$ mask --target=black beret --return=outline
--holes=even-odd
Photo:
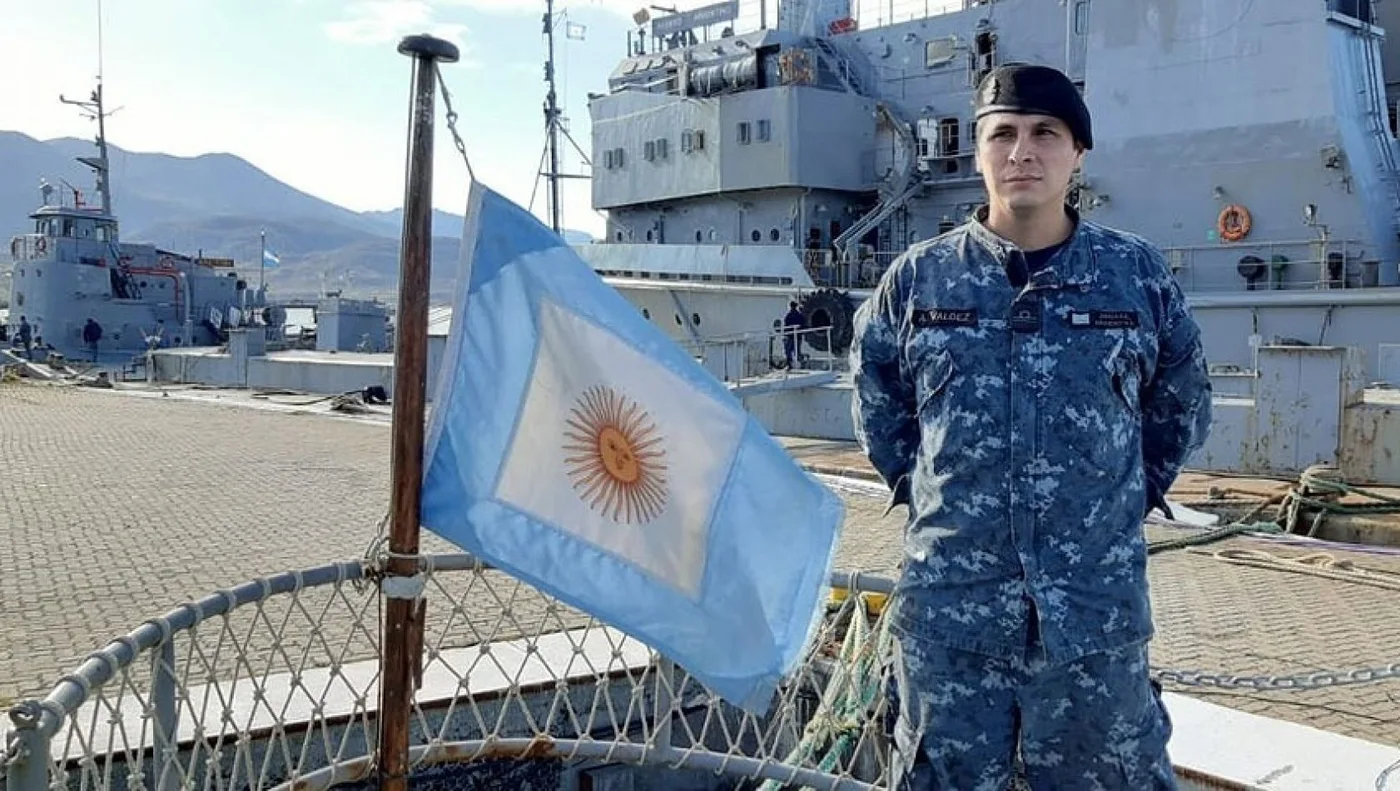
[[[1017,64],[1002,66],[988,73],[979,86],[975,98],[975,118],[980,119],[989,114],[1003,112],[1046,115],[1060,119],[1066,124],[1078,142],[1087,150],[1093,147],[1090,114],[1078,90],[1065,74],[1058,70],[1047,66]]]

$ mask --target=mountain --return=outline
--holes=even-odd
[[[266,230],[269,245],[281,258],[281,266],[266,270],[265,277],[275,293],[284,297],[316,295],[323,287],[340,288],[348,295],[389,297],[396,289],[402,210],[355,212],[291,187],[239,157],[221,152],[185,158],[159,153],[136,153],[109,146],[113,187],[113,209],[121,221],[123,241],[153,243],[170,250],[233,258],[254,278],[260,257],[259,231]],[[96,155],[92,142],[68,138],[40,141],[20,133],[0,130],[0,240],[29,230],[28,214],[41,202],[38,186],[42,179],[64,190],[63,181],[81,189],[84,200],[94,200],[92,172],[73,158]],[[449,299],[459,254],[463,216],[436,210],[433,217],[433,298]],[[588,233],[566,229],[563,236],[572,243],[593,241]]]

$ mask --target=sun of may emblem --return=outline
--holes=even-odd
[[[667,469],[661,435],[647,412],[636,403],[607,386],[594,386],[585,391],[571,411],[565,428],[564,461],[574,489],[589,506],[613,521],[628,524],[644,524],[653,520],[664,510],[667,498]]]

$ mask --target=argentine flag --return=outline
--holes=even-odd
[[[844,509],[838,497],[802,470],[725,388],[595,274],[565,242],[523,209],[475,182],[471,184],[454,315],[428,430],[421,512],[423,526],[491,564],[661,651],[732,704],[759,715],[767,710],[778,683],[800,658],[817,624]]]
[[[263,266],[266,268],[274,268],[280,264],[280,257],[270,250],[264,249],[262,254],[263,256]]]

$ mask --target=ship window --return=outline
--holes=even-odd
[[[945,218],[938,223],[938,231],[939,235],[952,231],[956,226],[954,222],[950,219]]]
[[[684,130],[681,135],[681,149],[683,153],[690,153],[693,149],[693,132],[689,130]]]
[[[649,320],[651,317],[648,308],[642,308],[642,314],[643,318]]]
[[[613,160],[613,150],[609,149],[604,151],[604,165],[605,169],[611,169],[614,167]]]
[[[623,241],[623,232],[619,230],[616,232],[615,237],[616,241],[621,242]]]
[[[660,138],[656,140],[656,154],[658,159],[668,159],[668,138]]]
[[[1372,0],[1330,0],[1329,5],[1330,10],[1352,17],[1362,22],[1369,23],[1373,22]]]
[[[717,232],[713,227],[709,231],[709,238],[712,242],[717,240]]]
[[[654,234],[653,230],[648,230],[646,234],[646,238],[648,242],[654,241]]]
[[[74,229],[72,219],[63,219],[62,232],[62,236],[67,237],[72,237]]]
[[[700,315],[697,313],[693,313],[691,319],[693,324],[698,327],[701,323]]]
[[[1082,35],[1087,32],[1088,14],[1088,8],[1089,4],[1088,0],[1077,0],[1074,9],[1074,14],[1073,21],[1075,34]]]
[[[703,130],[694,130],[693,135],[693,146],[694,150],[699,151],[704,149],[704,134]]]
[[[770,231],[770,240],[774,242],[778,242],[781,238],[779,228],[772,228]]]
[[[696,230],[695,235],[695,241],[700,244],[703,240],[703,232],[700,230]]]
[[[960,121],[957,117],[940,118],[938,135],[939,143],[939,154],[944,157],[955,156],[959,153],[961,146],[959,131],[960,131]]]
[[[759,141],[763,142],[771,139],[771,122],[767,119],[760,119],[757,123],[757,137]]]
[[[974,72],[972,82],[974,86],[979,85],[985,75],[991,71],[996,65],[996,35],[989,31],[984,31],[976,35],[974,41]]]
[[[760,231],[758,229],[754,229],[751,233],[751,238],[753,242],[757,242],[761,241],[762,236]]]
[[[738,140],[739,144],[748,145],[751,140],[751,127],[750,123],[745,121],[738,124]]]
[[[656,145],[655,141],[649,141],[644,142],[644,158],[648,161],[653,161],[656,157]]]

